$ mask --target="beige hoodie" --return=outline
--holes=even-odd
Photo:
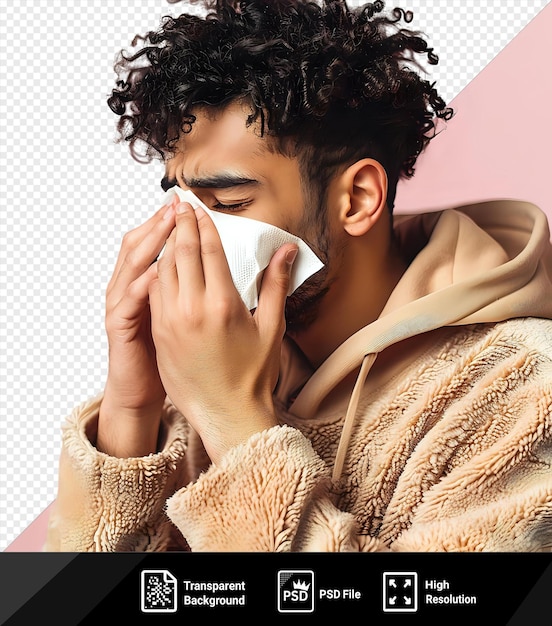
[[[313,373],[289,340],[285,342],[275,402],[281,425],[253,436],[246,443],[230,450],[218,466],[211,466],[199,441],[175,408],[166,404],[159,453],[138,459],[116,459],[98,452],[92,445],[100,397],[76,408],[64,426],[58,497],[50,521],[46,550],[164,550],[173,548],[214,551],[489,550],[552,550],[552,249],[546,216],[531,203],[502,200],[417,216],[396,216],[396,230],[402,247],[412,261],[378,319],[347,340]]]

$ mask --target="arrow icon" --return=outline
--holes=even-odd
[[[394,571],[392,572],[383,572],[383,577],[381,590],[383,597],[382,610],[387,613],[413,613],[418,611],[418,573],[411,571]]]

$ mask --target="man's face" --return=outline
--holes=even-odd
[[[216,113],[199,110],[191,131],[181,136],[175,156],[166,162],[166,177],[169,185],[177,183],[182,189],[190,189],[211,209],[265,222],[285,230],[303,239],[326,264],[328,260],[326,225],[318,223],[312,226],[307,218],[313,207],[306,206],[298,160],[269,149],[268,139],[259,136],[255,125],[247,127],[246,122],[249,111],[245,105],[237,102]],[[286,302],[286,315],[288,330],[300,331],[316,314],[317,305],[327,289],[327,267],[306,281]]]

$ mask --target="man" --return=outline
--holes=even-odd
[[[64,427],[58,497],[50,521],[47,550],[338,551],[494,551],[540,551],[552,549],[552,254],[547,220],[539,209],[525,202],[501,201],[392,220],[397,179],[412,176],[416,159],[435,132],[437,120],[452,116],[433,86],[413,71],[417,53],[437,61],[424,39],[398,24],[411,16],[399,10],[386,17],[380,1],[354,11],[338,0],[315,4],[292,0],[239,2],[220,1],[206,18],[185,14],[145,37],[136,56],[120,56],[120,79],[108,102],[120,117],[121,136],[141,158],[159,156],[167,166],[163,186],[191,189],[210,209],[266,222],[304,239],[325,265],[287,298],[297,247],[289,243],[277,250],[263,276],[257,308],[250,312],[235,289],[218,233],[208,213],[175,199],[124,238],[105,302],[110,365],[104,393],[74,410]]]

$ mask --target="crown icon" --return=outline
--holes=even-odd
[[[310,587],[310,583],[305,582],[298,580],[297,581],[293,581],[293,588],[297,590],[301,590],[308,591]]]

